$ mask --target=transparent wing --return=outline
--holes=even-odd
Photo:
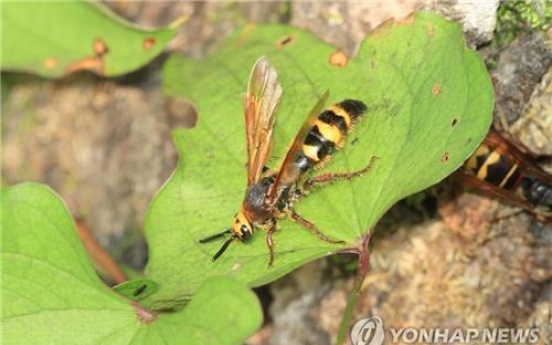
[[[255,184],[259,179],[272,147],[273,139],[273,129],[275,117],[275,111],[280,101],[282,94],[282,88],[279,82],[277,73],[275,68],[264,55],[256,61],[249,79],[246,95],[244,101],[244,117],[246,133],[247,149],[248,160],[247,164],[248,174],[248,186]]]
[[[517,160],[519,165],[530,175],[548,184],[552,185],[552,175],[543,170],[535,161],[535,158],[539,156],[525,148],[526,152],[520,148],[521,143],[518,144],[508,140],[503,136],[494,130],[491,129],[484,140],[485,143],[492,146],[498,147],[503,154],[512,156]]]
[[[326,91],[324,95],[323,95],[312,109],[303,125],[299,131],[289,149],[276,177],[275,182],[271,188],[270,193],[269,191],[270,198],[274,198],[279,187],[282,184],[287,186],[292,183],[295,183],[300,174],[299,169],[292,164],[300,153],[301,153],[303,144],[310,130],[314,125],[317,120],[319,115],[322,111],[329,96],[329,91]]]

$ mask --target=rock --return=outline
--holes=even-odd
[[[552,48],[546,42],[544,35],[540,33],[535,33],[528,36],[523,36],[519,38],[503,50],[498,57],[498,65],[491,75],[494,82],[496,98],[495,115],[495,127],[508,131],[510,125],[518,119],[526,107],[529,100],[536,87],[541,81],[545,73],[547,73],[552,63]],[[544,85],[543,89],[548,88]],[[548,114],[549,119],[549,112],[542,115]]]
[[[497,16],[497,11],[500,1],[496,0],[475,1],[471,0],[451,0],[431,1],[427,0],[424,5],[424,9],[438,13],[452,20],[460,23],[466,35],[468,46],[474,48],[491,40],[496,26]]]

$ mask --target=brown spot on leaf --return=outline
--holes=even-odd
[[[256,25],[254,24],[249,24],[245,26],[240,35],[239,39],[237,39],[234,45],[237,47],[239,47],[243,45],[247,40],[250,34],[256,27]]]
[[[156,43],[156,39],[152,37],[148,37],[144,39],[142,45],[143,49],[146,50],[146,51],[151,49]]]
[[[442,90],[439,84],[438,83],[434,83],[432,89],[432,94],[435,96],[439,95],[442,91]]]
[[[93,72],[99,75],[103,75],[105,74],[102,57],[100,55],[95,57],[90,57],[81,59],[69,64],[66,69],[66,75],[80,70],[85,70]]]
[[[349,58],[342,51],[338,49],[331,54],[329,58],[329,63],[334,66],[339,67],[343,67],[347,65],[349,60]]]
[[[427,30],[429,36],[432,37],[435,35],[435,27],[432,25],[428,25]]]
[[[109,50],[103,39],[99,38],[96,38],[93,43],[93,49],[96,56],[100,56],[108,52]]]
[[[45,68],[50,69],[54,69],[57,65],[57,60],[53,58],[49,57],[51,58],[46,58],[43,63]]]
[[[295,43],[296,39],[296,36],[292,35],[288,35],[290,36],[286,36],[280,39],[276,42],[276,46],[281,49],[294,43]]]
[[[85,57],[75,61],[69,64],[66,69],[66,75],[80,70],[85,70],[90,71],[99,75],[105,75],[103,56],[105,54],[109,51],[109,49],[104,41],[100,38],[96,38],[93,42],[93,52],[94,56],[90,57]]]
[[[448,162],[450,158],[450,154],[447,152],[445,152],[441,159],[441,161],[444,165],[445,164]]]

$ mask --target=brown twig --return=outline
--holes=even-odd
[[[79,220],[76,220],[76,226],[80,237],[89,255],[99,268],[100,267],[113,283],[120,284],[129,280],[118,264],[99,244],[89,231],[83,222]]]

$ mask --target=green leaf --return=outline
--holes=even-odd
[[[179,26],[177,22],[164,29],[154,30],[145,30],[110,13],[101,5],[85,1],[52,2],[44,1],[27,2],[23,1],[2,1],[2,21],[1,66],[2,70],[31,72],[46,77],[58,77],[77,70],[90,70],[100,75],[111,76],[121,75],[135,70],[144,65],[158,55],[175,34]]]
[[[214,277],[206,281],[198,290],[182,313],[181,319],[186,321],[181,331],[176,323],[171,331],[180,334],[187,334],[186,339],[181,339],[180,344],[241,344],[246,337],[252,335],[261,325],[263,317],[260,305],[254,293],[236,281],[227,277]]]
[[[7,343],[90,343],[94,339],[98,341],[111,333],[114,339],[124,338],[125,329],[138,327],[139,323],[130,305],[103,285],[91,265],[79,240],[71,218],[63,204],[49,189],[35,184],[24,184],[2,191],[2,319],[3,341]]]
[[[180,299],[190,294],[207,278],[214,275],[229,275],[253,286],[272,281],[310,260],[342,250],[358,249],[363,237],[395,202],[440,181],[460,166],[482,140],[490,125],[493,102],[492,85],[483,63],[476,53],[466,48],[460,26],[432,14],[420,13],[406,22],[391,24],[380,28],[365,39],[358,55],[342,68],[329,63],[337,49],[322,42],[312,35],[295,28],[280,25],[250,26],[235,34],[212,57],[199,61],[172,55],[163,74],[166,94],[187,97],[193,101],[200,116],[194,129],[176,131],[173,136],[181,158],[177,168],[152,203],[146,218],[146,230],[150,247],[150,257],[146,272],[148,277],[162,283],[160,293],[153,297],[163,300]],[[328,236],[345,241],[345,246],[327,244],[299,225],[288,220],[281,220],[275,235],[275,261],[273,267],[267,267],[268,252],[263,231],[257,231],[250,243],[233,243],[218,261],[211,263],[212,256],[220,247],[223,240],[201,245],[198,240],[230,227],[232,218],[241,206],[246,186],[246,155],[242,100],[251,68],[260,55],[266,55],[277,68],[284,92],[276,117],[275,144],[268,166],[277,169],[295,135],[318,98],[329,88],[331,104],[348,98],[362,100],[369,108],[362,121],[356,125],[345,146],[322,168],[308,174],[313,176],[326,172],[356,171],[367,165],[373,155],[378,157],[373,169],[362,177],[313,189],[309,195],[296,203],[295,209]]]
[[[228,278],[214,278],[205,282],[197,291],[196,295],[182,311],[158,314],[150,311],[114,292],[102,283],[89,262],[78,236],[70,215],[60,199],[49,188],[28,182],[2,191],[2,248],[1,252],[2,272],[2,342],[12,344],[227,344],[238,344],[260,326],[262,318],[259,304],[254,294],[241,284]]]

